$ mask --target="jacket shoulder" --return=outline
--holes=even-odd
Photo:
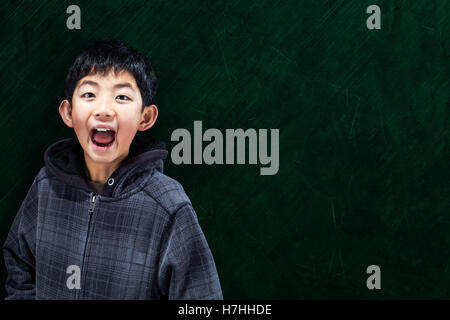
[[[40,181],[50,177],[51,175],[52,177],[52,173],[48,170],[46,166],[42,166],[35,178],[36,182],[40,182]]]
[[[54,174],[45,166],[43,166],[39,171],[35,177],[33,184],[36,184],[42,186],[43,184],[45,185],[50,183],[50,179],[51,181],[53,177],[54,179]]]
[[[169,213],[175,212],[184,205],[189,204],[191,205],[191,201],[186,194],[181,184],[177,181],[158,171],[156,171],[149,181],[147,185],[144,187],[144,191],[150,196]]]

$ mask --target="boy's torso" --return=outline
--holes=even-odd
[[[114,198],[107,197],[83,190],[78,190],[65,185],[56,179],[49,178],[40,183],[39,200],[36,234],[36,299],[163,299],[158,289],[158,266],[160,259],[159,254],[164,243],[165,231],[170,223],[170,214],[142,189]]]
[[[160,254],[171,218],[170,212],[175,211],[177,206],[190,202],[180,185],[174,180],[162,174],[162,161],[168,152],[155,145],[135,141],[130,148],[130,159],[113,173],[100,194],[94,197],[96,193],[86,180],[82,166],[82,150],[76,139],[66,139],[58,142],[48,148],[45,157],[46,165],[38,175],[38,206],[36,214],[36,240],[35,245],[36,299],[157,299],[164,298],[159,291],[157,278]]]

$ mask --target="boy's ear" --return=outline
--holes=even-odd
[[[153,105],[146,106],[142,112],[138,130],[140,131],[144,131],[152,127],[154,124],[158,116],[158,110],[156,106],[157,105],[151,104]]]
[[[67,100],[63,100],[60,105],[59,108],[59,112],[64,122],[68,127],[73,128],[72,119],[72,110],[70,102]]]

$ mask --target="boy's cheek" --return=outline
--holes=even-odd
[[[133,129],[129,127],[121,127],[123,128],[119,128],[119,134],[118,132],[119,139],[123,140],[124,141],[131,141],[134,137],[136,133],[134,129],[134,132]]]
[[[84,138],[88,137],[88,130],[85,123],[84,125],[83,122],[79,119],[73,118],[72,122],[72,126],[74,130],[79,138]]]

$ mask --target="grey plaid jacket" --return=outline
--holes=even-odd
[[[61,140],[49,147],[45,153],[45,165],[39,172],[31,186],[15,218],[3,247],[4,258],[8,274],[6,285],[8,299],[223,299],[221,288],[214,260],[191,203],[180,184],[162,173],[163,160],[168,155],[163,144],[148,143],[133,141],[128,157],[110,177],[101,194],[96,194],[85,181],[83,151],[76,138]]]

